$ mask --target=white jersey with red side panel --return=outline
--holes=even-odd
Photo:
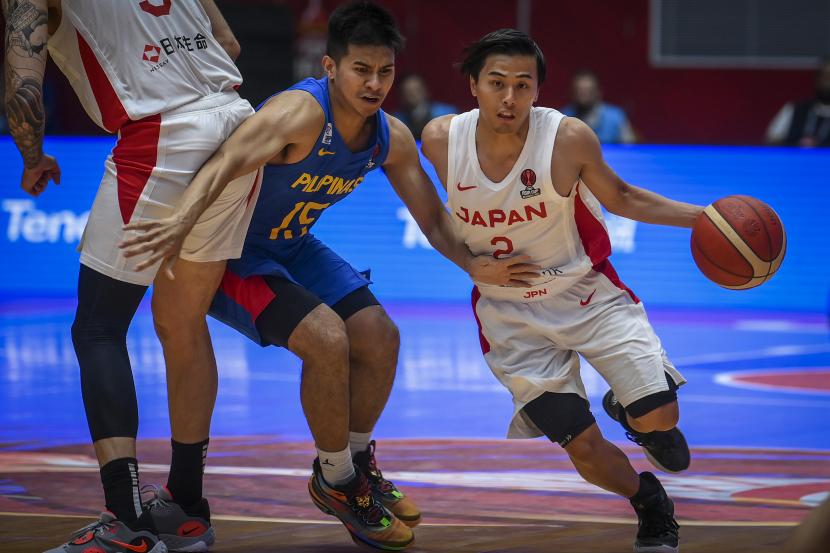
[[[611,252],[610,240],[605,227],[599,202],[581,181],[577,181],[567,198],[559,195],[554,188],[551,178],[551,162],[558,128],[564,116],[555,109],[532,107],[529,117],[529,128],[523,149],[509,174],[497,184],[485,175],[479,164],[476,145],[476,130],[480,111],[476,109],[454,117],[451,122],[449,136],[447,185],[449,206],[458,229],[473,255],[490,254],[497,258],[525,254],[544,269],[531,288],[513,288],[476,283],[482,296],[526,302],[542,300],[567,290],[593,269],[606,275],[620,288],[624,288],[607,259]]]
[[[99,126],[114,133],[128,121],[166,112],[207,96],[234,88],[242,82],[238,69],[213,36],[209,19],[198,0],[62,0],[62,17],[60,25],[47,44],[50,54],[62,72],[66,75],[88,114]]]

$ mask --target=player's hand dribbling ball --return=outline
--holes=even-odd
[[[780,267],[786,253],[786,235],[781,220],[772,208],[763,202],[749,196],[735,195],[722,198],[705,208],[694,224],[691,239],[691,247],[694,260],[703,274],[718,285],[731,289],[749,289],[760,285],[772,277]]]

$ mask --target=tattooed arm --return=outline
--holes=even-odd
[[[45,123],[42,88],[47,56],[48,27],[47,0],[0,0],[6,21],[5,46],[5,107],[10,132],[23,158],[24,170],[21,180],[21,187],[27,192],[36,196],[43,192],[50,178],[59,184],[60,170],[55,159],[43,153],[43,139]]]

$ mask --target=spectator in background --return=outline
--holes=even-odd
[[[403,79],[400,86],[401,94],[401,109],[393,115],[409,128],[416,140],[420,141],[422,130],[428,122],[437,117],[458,112],[457,108],[451,105],[439,102],[435,102],[430,99],[429,91],[424,80],[420,75],[412,74]]]
[[[770,123],[767,129],[766,140],[767,144],[808,147],[830,147],[830,57],[825,57],[822,61],[817,72],[815,98],[801,102],[790,102],[784,105]]]
[[[601,143],[632,143],[636,141],[635,135],[626,115],[622,108],[602,102],[602,96],[597,75],[588,70],[581,70],[574,75],[571,84],[571,103],[564,107],[562,111],[565,115],[578,118],[587,124],[595,132]]]

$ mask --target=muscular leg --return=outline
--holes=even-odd
[[[78,307],[72,327],[72,337],[80,369],[82,393],[88,422],[101,472],[108,509],[127,522],[134,520],[141,509],[134,497],[138,482],[133,482],[133,471],[137,475],[135,439],[138,427],[138,413],[135,389],[126,342],[127,330],[140,302],[146,291],[146,287],[118,281],[81,264],[78,285]]]
[[[176,278],[171,280],[161,273],[155,278],[152,306],[156,331],[162,344],[167,371],[168,398],[172,436],[174,440],[183,443],[193,443],[205,440],[209,437],[210,423],[217,392],[217,373],[216,364],[206,320],[207,311],[224,272],[225,261],[202,263],[191,262],[179,259],[176,263],[175,272]]]
[[[300,323],[291,334],[288,340],[288,349],[303,359],[301,390],[301,403],[317,448],[329,452],[341,451],[348,446],[348,422],[350,417],[349,396],[349,347],[345,324],[328,306],[318,305]]]
[[[599,487],[627,498],[631,497],[637,493],[640,485],[640,477],[631,465],[628,459],[622,451],[603,437],[597,425],[593,424],[570,442],[565,449],[578,472],[587,481]]]
[[[176,501],[185,506],[196,506],[202,497],[203,475],[212,415],[216,399],[218,375],[210,337],[205,317],[224,271],[225,261],[198,263],[178,259],[175,270],[176,279],[171,280],[161,273],[155,279],[152,305],[155,327],[162,345],[167,371],[168,404],[172,438],[172,455],[167,487]]]
[[[350,356],[350,430],[354,432],[367,433],[372,431],[385,406],[391,391],[396,371],[400,341],[398,329],[380,305],[371,305],[360,310],[346,319],[346,326],[349,340]]]

